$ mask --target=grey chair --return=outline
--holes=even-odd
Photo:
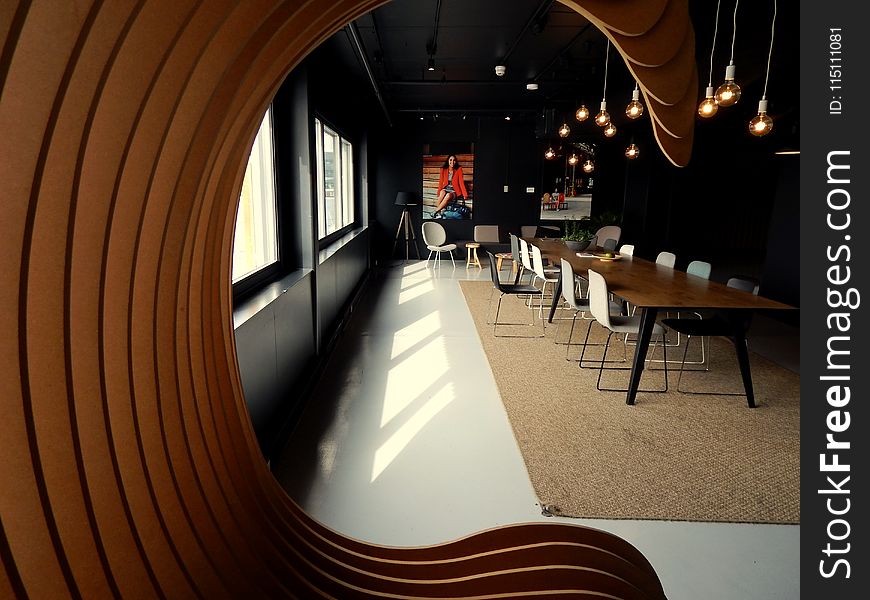
[[[627,389],[601,387],[601,380],[606,360],[611,339],[614,334],[638,334],[640,326],[641,316],[619,316],[611,315],[608,286],[603,275],[589,268],[588,272],[590,311],[599,325],[608,330],[608,334],[601,359],[593,361],[598,364],[599,371],[596,388],[601,391],[627,391]],[[667,350],[664,341],[664,327],[656,322],[653,327],[652,336],[657,339],[649,350],[649,356],[653,355],[660,338],[663,353],[664,375],[664,389],[657,389],[637,390],[647,392],[666,392],[668,388]],[[580,362],[581,367],[588,368],[584,362],[591,326],[587,331]],[[630,370],[630,367],[607,367],[608,370]],[[627,362],[625,358],[621,362]]]
[[[499,322],[498,319],[503,298],[507,295],[529,295],[530,298],[541,294],[542,291],[531,285],[513,284],[501,283],[499,272],[496,267],[496,263],[494,255],[490,252],[486,251],[489,261],[489,266],[494,289],[499,292],[495,313],[492,321],[494,337],[544,337],[544,319],[541,319],[541,334],[532,336],[528,335],[498,334],[498,326],[515,325],[526,325],[535,326],[535,322],[534,312],[531,312],[532,319],[531,323]]]
[[[455,262],[453,252],[458,246],[454,243],[447,243],[447,235],[443,226],[439,223],[432,221],[423,222],[422,229],[422,235],[429,253],[427,257],[426,265],[428,266],[430,258],[435,254],[434,266],[440,267],[440,257],[442,253],[448,253],[455,269]]]
[[[743,380],[744,392],[716,391],[707,389],[693,390],[681,389],[682,376],[685,369],[687,355],[691,339],[696,337],[700,338],[702,346],[706,345],[706,356],[709,357],[709,342],[711,337],[727,337],[734,344],[736,356],[739,364],[748,363],[748,341],[745,336],[750,324],[750,318],[743,314],[720,312],[708,317],[663,319],[661,324],[686,336],[686,341],[677,382],[677,392],[707,395],[746,396],[745,389],[751,386],[751,381]],[[757,295],[758,289],[756,282],[744,278],[732,277],[725,283],[729,287]],[[747,397],[748,406],[752,408],[756,407],[754,400]],[[709,359],[704,364],[704,371],[709,371]],[[742,370],[748,373],[748,369]]]

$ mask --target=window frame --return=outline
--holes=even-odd
[[[354,139],[319,112],[314,111],[311,121],[314,153],[313,170],[314,201],[316,206],[317,220],[315,227],[315,232],[318,248],[322,248],[332,243],[358,226],[360,215],[360,209],[357,197],[357,153]],[[342,212],[349,206],[353,212],[352,218],[332,232],[321,237],[321,219],[325,219],[325,211],[326,207],[324,174],[321,157],[323,138],[318,133],[318,128],[322,132],[327,129],[336,136],[337,142],[335,151],[342,175],[339,182],[336,186],[343,185],[342,196],[342,202],[337,202],[337,209]],[[349,147],[350,161],[345,161],[345,146]],[[349,165],[350,172],[345,179],[345,162]],[[344,198],[346,190],[349,190],[349,198]],[[321,197],[321,189],[324,189],[324,198]]]
[[[271,176],[273,185],[274,203],[274,215],[276,254],[276,260],[252,272],[235,282],[232,282],[232,271],[230,275],[232,286],[232,296],[235,303],[274,280],[282,274],[284,266],[284,240],[283,215],[281,197],[279,186],[279,171],[275,122],[275,107],[271,102],[266,109],[270,122],[272,171]],[[251,147],[256,141],[256,135]],[[230,260],[232,266],[232,252]]]

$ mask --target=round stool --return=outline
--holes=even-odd
[[[473,265],[479,267],[477,268],[482,268],[481,264],[478,257],[477,250],[480,246],[480,244],[475,242],[466,243],[467,256],[466,269]]]
[[[497,270],[500,271],[504,260],[509,260],[513,261],[513,257],[511,252],[500,252],[495,254],[497,261]],[[514,273],[516,273],[516,264],[514,261]]]

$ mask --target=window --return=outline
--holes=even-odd
[[[315,140],[317,159],[318,239],[322,239],[354,222],[353,163],[353,155],[352,144],[326,125],[316,118],[315,123]]]
[[[267,110],[251,150],[241,191],[235,229],[233,249],[232,280],[235,283],[277,262],[278,258],[277,239],[277,229],[271,108]]]

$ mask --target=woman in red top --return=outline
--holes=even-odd
[[[442,210],[453,200],[458,197],[467,198],[468,196],[464,181],[464,177],[462,169],[457,160],[455,155],[450,155],[442,166],[439,181],[438,198],[433,218],[437,218]]]

